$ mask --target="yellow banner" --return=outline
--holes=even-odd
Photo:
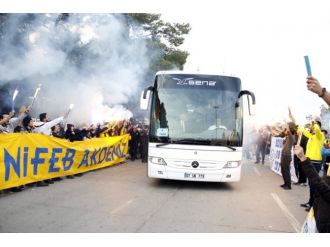
[[[80,173],[113,165],[124,161],[128,150],[128,145],[129,135],[125,135],[116,137],[110,137],[89,139],[84,141],[70,142],[68,140],[51,137],[39,134],[30,134],[14,133],[0,135],[0,190],[47,179]]]

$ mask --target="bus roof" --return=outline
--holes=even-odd
[[[174,74],[180,74],[197,75],[209,75],[225,77],[237,78],[239,79],[238,77],[234,76],[223,75],[214,73],[195,72],[187,71],[171,70],[173,71],[167,70],[169,71],[159,71],[156,73],[156,77],[157,75]]]

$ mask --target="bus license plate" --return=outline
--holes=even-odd
[[[205,178],[205,174],[197,173],[184,173],[184,178],[190,178],[203,179]]]

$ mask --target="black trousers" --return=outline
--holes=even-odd
[[[298,179],[299,175],[299,159],[295,154],[294,156],[294,164],[295,174],[297,177]]]
[[[305,183],[307,182],[307,178],[304,171],[303,170],[300,163],[301,163],[299,160],[298,173],[298,183]]]
[[[315,198],[315,196],[316,189],[310,182],[309,180],[310,196],[308,203],[312,206]],[[321,169],[322,163],[321,161],[311,161],[312,165],[313,163],[314,169],[315,169],[317,173],[319,173]]]
[[[291,179],[290,168],[290,164],[292,159],[291,156],[282,155],[281,158],[281,171],[284,182],[284,184],[288,186],[289,187],[291,187]]]

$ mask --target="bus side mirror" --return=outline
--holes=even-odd
[[[149,102],[150,98],[151,90],[153,90],[153,87],[149,87],[145,89],[141,92],[140,103],[140,109],[143,110],[147,110],[149,106]]]
[[[255,114],[254,115],[255,110],[254,107],[256,103],[255,97],[254,93],[253,93],[250,91],[246,90],[242,90],[242,92],[241,90],[238,96],[238,100],[242,95],[247,95],[248,104],[249,114],[250,116],[254,116]],[[252,100],[252,107],[250,105],[250,96]],[[236,104],[235,107],[239,107],[239,103],[237,103]],[[236,106],[237,104],[238,104],[238,106]],[[252,109],[252,112],[251,110]]]

